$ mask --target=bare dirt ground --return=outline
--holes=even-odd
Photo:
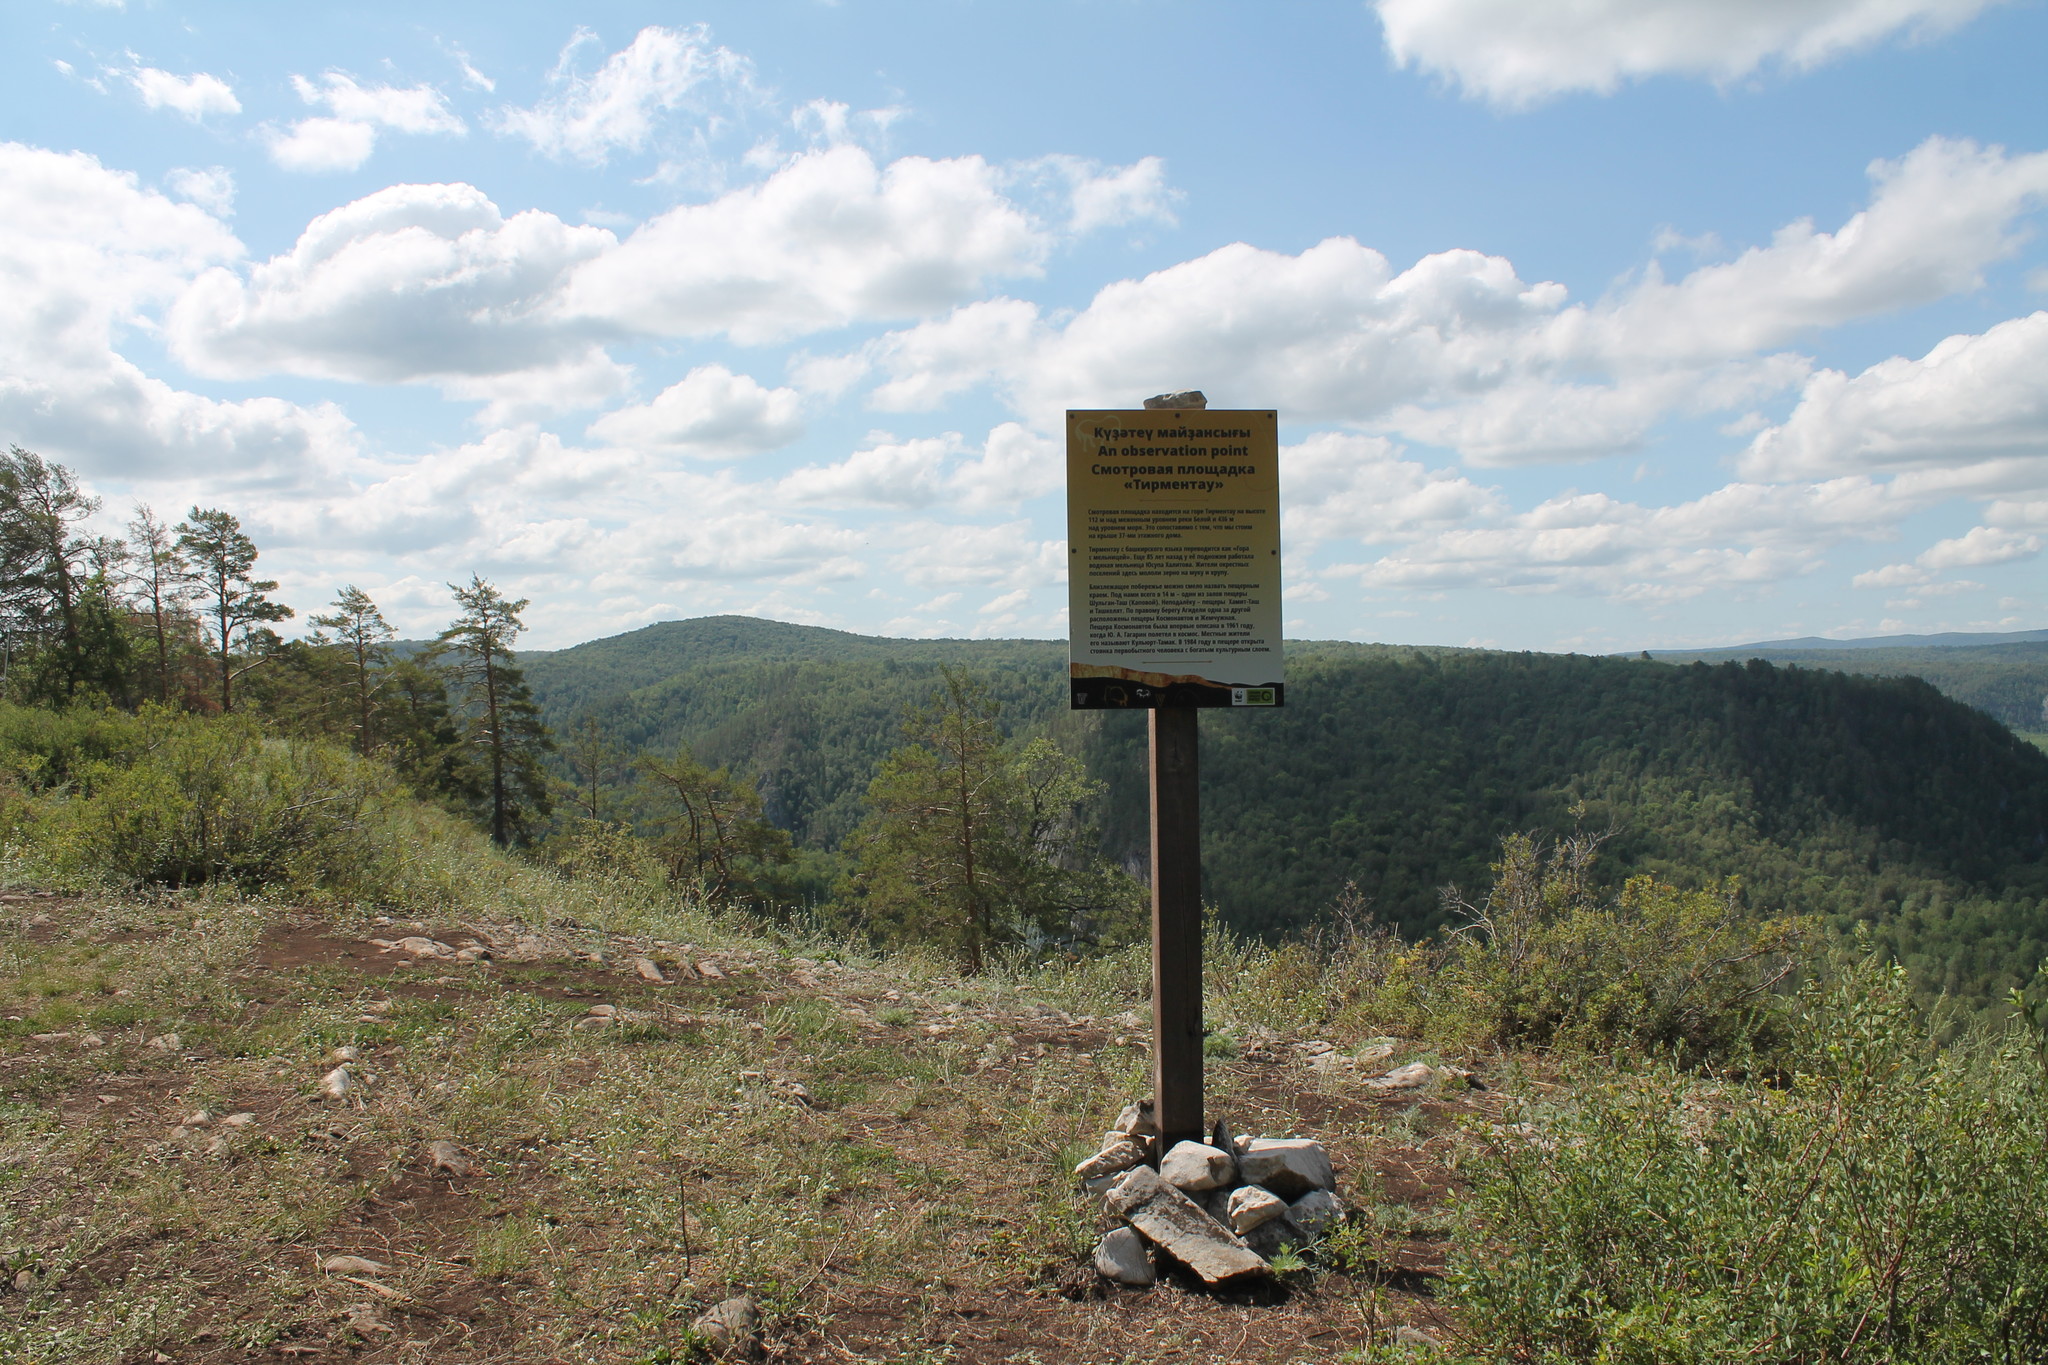
[[[1219,1295],[1175,1279],[1141,1292],[1105,1288],[1087,1267],[1098,1217],[1067,1175],[1124,1101],[1146,1088],[1142,1003],[1031,976],[995,981],[800,956],[738,933],[698,942],[490,924],[336,922],[295,908],[110,903],[11,893],[0,905],[0,1356],[28,1362],[659,1362],[692,1358],[694,1315],[732,1293],[761,1302],[769,1359],[846,1362],[1308,1361],[1373,1358],[1399,1324],[1448,1331],[1434,1295],[1449,1249],[1441,1212],[1458,1121],[1488,1108],[1486,1092],[1376,1097],[1350,1071],[1310,1066],[1308,1040],[1267,1034],[1210,1060],[1210,1108],[1244,1133],[1316,1135],[1330,1145],[1352,1221],[1342,1251],[1262,1292]]]

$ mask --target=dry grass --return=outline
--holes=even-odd
[[[1435,1321],[1428,1290],[1442,1259],[1443,1153],[1462,1098],[1405,1103],[1367,1099],[1352,1080],[1309,1070],[1277,1011],[1237,991],[1216,1001],[1220,1034],[1244,1046],[1212,1061],[1211,1107],[1250,1132],[1312,1132],[1328,1141],[1379,1254],[1371,1273],[1305,1275],[1272,1302],[1231,1301],[1177,1285],[1103,1298],[1079,1271],[1098,1230],[1066,1173],[1125,1099],[1146,1089],[1141,957],[961,980],[930,959],[873,960],[679,907],[558,904],[522,923],[376,924],[252,902],[59,898],[14,892],[0,905],[0,1263],[23,1287],[0,1292],[0,1359],[58,1365],[159,1361],[650,1362],[687,1358],[690,1318],[729,1293],[752,1293],[768,1313],[770,1354],[793,1361],[1356,1360],[1393,1323]],[[366,940],[415,932],[491,945],[493,963],[413,962]],[[336,1047],[359,1049],[350,1096],[336,1103],[318,1090]],[[455,1141],[477,1169],[460,1177],[431,1168],[427,1143]],[[389,1269],[352,1278],[319,1269],[331,1254],[362,1255]],[[664,963],[668,984],[642,980],[634,956]],[[600,1003],[619,1011],[608,1026],[582,1025]]]

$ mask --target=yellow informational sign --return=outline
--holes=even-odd
[[[1273,411],[1183,410],[1068,411],[1067,415],[1071,706],[1076,709],[1200,706],[1277,706],[1283,702],[1277,416]]]

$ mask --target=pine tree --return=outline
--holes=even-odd
[[[222,510],[193,508],[178,530],[177,551],[186,558],[203,593],[211,647],[217,661],[221,712],[232,711],[232,687],[235,679],[265,661],[261,656],[239,669],[233,666],[238,635],[247,651],[252,630],[260,624],[290,618],[294,610],[266,596],[277,588],[277,581],[253,579],[253,565],[259,554],[252,540],[242,531],[239,519]]]
[[[80,527],[98,510],[99,501],[81,491],[71,470],[15,445],[0,460],[0,634],[4,634],[10,661],[20,650],[29,660],[25,693],[60,704],[74,699],[82,685],[115,695],[125,691],[129,652],[109,579],[125,551],[119,542],[82,534]]]
[[[180,552],[172,531],[146,504],[137,504],[134,517],[128,524],[130,557],[125,579],[136,596],[136,604],[144,621],[155,658],[155,689],[159,703],[170,703],[173,675],[171,661],[173,637],[177,635],[193,592],[190,567]]]
[[[370,753],[378,744],[373,723],[373,698],[382,685],[382,674],[389,661],[389,643],[396,634],[367,593],[353,584],[344,586],[333,603],[334,613],[310,617],[310,624],[323,634],[315,638],[320,643],[331,643],[323,633],[333,631],[332,643],[348,657],[351,671],[351,686],[356,704],[356,746],[359,752]]]
[[[946,668],[942,689],[930,703],[912,711],[904,727],[911,744],[888,758],[866,793],[870,814],[849,843],[858,863],[851,884],[871,932],[942,942],[957,952],[966,971],[981,972],[990,948],[1128,931],[1141,895],[1134,881],[1101,861],[1079,812],[1100,790],[1079,762],[1046,738],[1020,744],[1006,740],[998,725],[1000,705],[983,684],[957,669]]]
[[[530,821],[547,815],[549,807],[547,784],[538,757],[555,747],[516,662],[512,647],[524,627],[519,617],[529,600],[508,601],[492,584],[473,574],[469,587],[450,586],[462,613],[438,639],[455,658],[450,670],[465,694],[471,740],[481,753],[489,772],[488,796],[490,837],[501,846],[509,846]]]

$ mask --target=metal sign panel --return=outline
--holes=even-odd
[[[1070,705],[1076,709],[1278,705],[1283,703],[1277,417],[1273,411],[1191,410],[1068,411],[1067,416],[1070,573]]]

